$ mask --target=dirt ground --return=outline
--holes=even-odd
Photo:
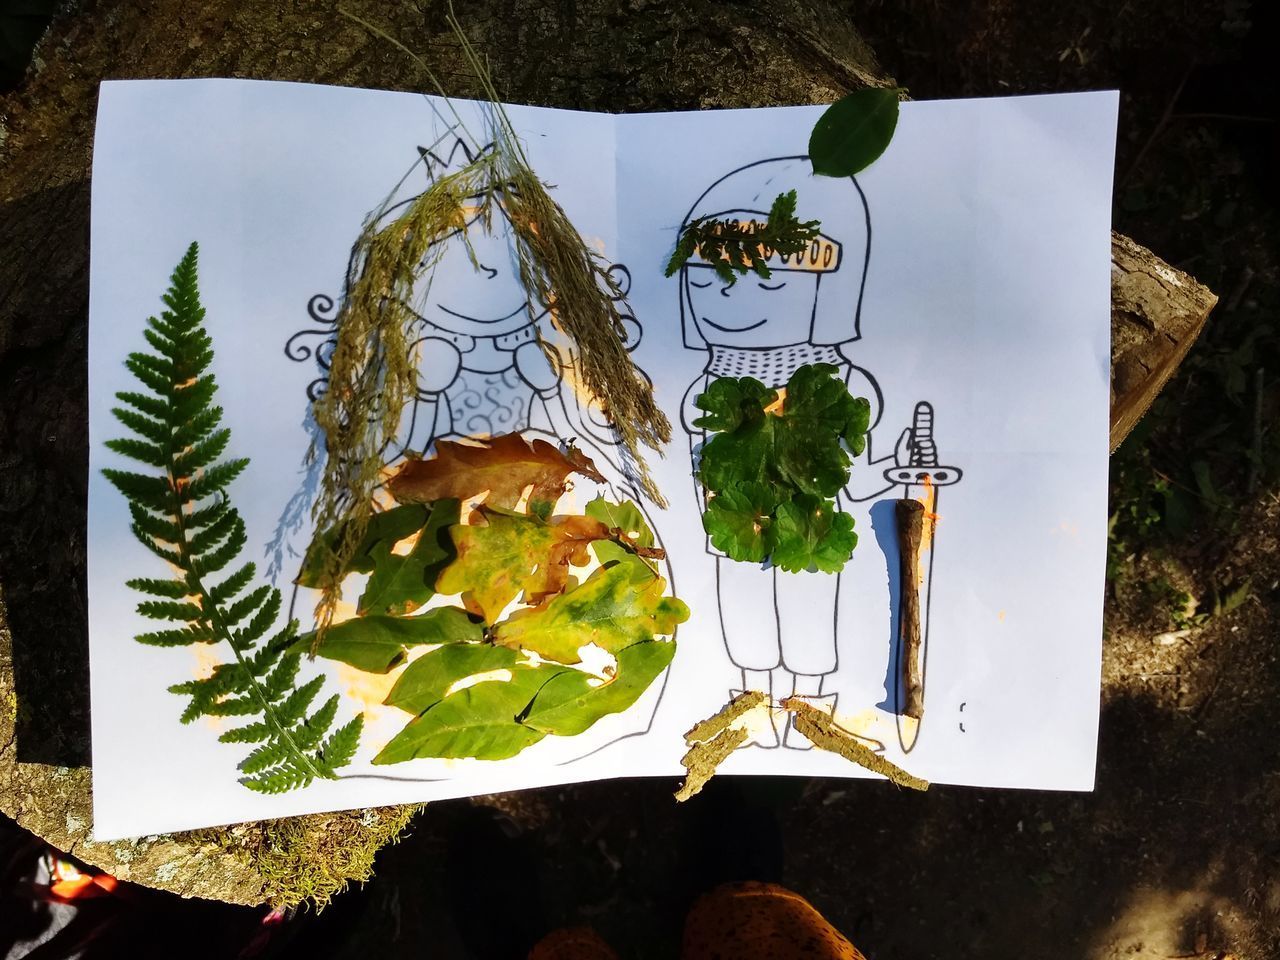
[[[281,952],[339,957],[465,957],[464,939],[502,910],[528,931],[569,923],[592,923],[626,959],[674,957],[687,898],[706,882],[735,875],[777,878],[808,897],[873,960],[968,958],[1263,960],[1280,956],[1280,516],[1273,423],[1279,394],[1266,383],[1280,376],[1274,325],[1280,321],[1280,132],[1272,40],[1280,34],[1273,5],[1258,0],[1083,0],[861,0],[850,11],[892,73],[919,98],[1119,87],[1123,91],[1115,226],[1214,288],[1222,298],[1206,333],[1141,430],[1114,458],[1116,541],[1108,593],[1097,789],[1081,795],[935,787],[922,797],[869,781],[723,781],[683,807],[671,801],[672,781],[620,781],[432,805],[402,842],[381,854],[373,881],[314,916],[289,922]],[[505,812],[520,837],[462,851],[459,838],[476,836],[472,811],[485,804]],[[253,912],[227,907],[200,916],[243,923]]]

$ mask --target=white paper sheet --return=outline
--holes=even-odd
[[[290,584],[309,534],[307,388],[324,375],[316,361],[359,225],[445,126],[442,104],[424,96],[282,83],[206,80],[103,83],[94,158],[91,263],[89,565],[95,836],[113,838],[279,816],[617,777],[679,774],[684,731],[743,686],[742,669],[775,660],[774,694],[789,694],[794,672],[835,698],[838,717],[884,743],[886,756],[937,783],[1091,790],[1095,767],[1106,523],[1111,188],[1117,97],[1111,93],[905,104],[890,150],[854,182],[810,177],[800,157],[821,107],[620,116],[510,107],[533,164],[583,234],[628,272],[639,343],[633,352],[677,430],[656,475],[672,506],[647,512],[667,548],[675,591],[692,607],[671,669],[636,706],[575,738],[549,738],[507,762],[419,760],[389,768],[367,762],[406,717],[368,706],[366,737],[348,778],[269,798],[237,784],[243,747],[218,743],[216,722],[177,723],[184,702],[165,687],[197,675],[218,651],[143,647],[131,638],[148,628],[124,579],[165,573],[130,534],[126,503],[99,471],[128,464],[102,446],[122,431],[110,414],[114,392],[134,387],[124,366],[187,244],[200,242],[200,280],[233,454],[253,461],[231,489],[263,578],[272,577],[301,616],[312,607]],[[692,383],[704,381],[713,346],[720,365],[755,357],[769,369],[838,349],[853,388],[877,407],[869,454],[853,468],[869,500],[845,503],[862,539],[840,578],[802,574],[770,596],[769,576],[710,555],[700,521],[681,406]],[[902,486],[874,492],[920,402],[929,404],[940,462],[963,471],[959,482],[939,488],[929,599],[925,717],[909,755],[897,737],[893,503]],[[788,187],[840,248],[839,270],[791,275],[792,291],[761,291],[753,279],[694,291],[662,271],[684,217],[761,206]],[[509,417],[577,436],[602,463],[616,450],[573,402],[545,402],[509,376],[498,385],[516,397],[454,417],[457,432],[506,432]],[[863,776],[845,760],[800,746],[781,729],[780,746],[741,748],[724,767],[730,773]],[[484,294],[467,263],[441,269],[435,282],[479,320],[501,317],[509,276]],[[317,659],[303,673],[323,671],[348,715],[372,695],[355,671]],[[745,636],[743,623],[779,626]],[[405,198],[427,184],[406,182]]]

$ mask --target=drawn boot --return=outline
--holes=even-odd
[[[796,729],[794,716],[788,716],[783,742],[786,748],[798,750],[809,750],[813,748],[812,742]],[[838,694],[832,693],[823,695],[798,696],[797,699],[801,699],[827,714],[834,715]]]
[[[766,749],[773,749],[779,747],[780,740],[772,709],[767,715],[767,721],[752,724],[747,727],[748,738],[739,749],[749,747],[754,745]],[[739,689],[730,689],[730,699],[736,698],[747,691]]]

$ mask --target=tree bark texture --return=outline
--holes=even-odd
[[[101,79],[226,76],[430,91],[426,73],[405,54],[339,13],[335,0],[288,0],[267,4],[228,0],[83,0],[56,18],[23,87],[0,101],[0,809],[53,844],[123,878],[189,895],[253,904],[273,895],[254,858],[272,835],[269,824],[117,843],[91,843],[85,546],[89,177],[97,86]],[[607,111],[711,108],[827,102],[858,86],[891,84],[839,4],[822,0],[766,5],[680,0],[478,0],[458,6],[464,27],[489,60],[501,94],[513,102]],[[1113,442],[1132,426],[1191,344],[1215,298],[1207,290],[1124,237],[1116,237],[1113,310],[1115,339]],[[429,62],[452,96],[480,95],[445,24],[443,2],[387,3],[347,0],[346,8],[385,29]],[[320,832],[400,823],[402,809],[305,818],[309,829]]]

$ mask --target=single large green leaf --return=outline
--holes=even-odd
[[[483,682],[449,695],[409,722],[373,759],[374,764],[391,764],[419,758],[470,758],[497,760],[512,757],[545,736],[544,732],[518,722],[542,686],[559,673],[553,667],[513,669],[513,680]]]
[[[836,510],[834,502],[807,495],[799,495],[778,507],[776,518],[776,545],[771,556],[774,565],[788,572],[820,571],[837,573],[848,560],[857,542],[853,517],[849,514]]]
[[[372,518],[347,570],[342,571],[343,576],[351,572],[369,573],[375,569],[375,559],[370,553],[376,545],[385,542],[390,546],[420,530],[428,520],[429,510],[424,504],[406,504],[375,514]],[[335,528],[325,532],[310,546],[295,582],[303,587],[318,588],[322,586],[320,577],[324,569],[324,551],[335,549],[341,534],[341,528]]]
[[[532,651],[546,659],[567,664],[580,663],[579,648],[593,643],[608,652],[616,652],[638,642],[673,633],[677,624],[687,619],[689,612],[683,601],[663,595],[667,582],[636,556],[597,569],[584,583],[535,608],[517,611],[496,627],[493,638],[500,644]]]
[[[412,617],[373,615],[352,618],[333,625],[326,631],[317,653],[325,658],[340,661],[368,672],[386,673],[405,660],[407,646],[413,645],[476,642],[482,639],[484,629],[459,607],[440,607]],[[294,644],[294,649],[309,650],[315,633],[307,633]]]
[[[618,652],[616,674],[610,682],[601,686],[591,686],[589,675],[579,670],[566,670],[546,683],[534,699],[523,723],[549,734],[571,736],[582,733],[605,715],[626,710],[647,690],[657,676],[671,663],[677,645],[670,641],[651,640],[631,645]]]
[[[762,483],[748,482],[732,485],[711,498],[703,515],[703,524],[713,546],[735,560],[750,562],[763,562],[772,551],[774,546],[773,516],[779,502],[779,492],[774,486]]]
[[[417,609],[434,595],[433,587],[438,573],[453,557],[453,547],[447,529],[459,521],[459,503],[455,500],[441,500],[432,505],[429,516],[410,552],[406,555],[391,553],[396,541],[386,538],[378,541],[368,552],[375,565],[358,605],[359,614],[364,615],[369,613],[405,615]]]
[[[410,663],[400,677],[384,702],[414,714],[419,714],[444,698],[450,686],[461,679],[490,671],[513,668],[520,656],[510,648],[484,643],[455,643],[428,652]]]
[[[867,167],[882,155],[891,141],[898,121],[899,103],[897,89],[870,88],[852,92],[830,106],[817,121],[810,137],[809,153],[815,174],[834,177],[853,176]]]

